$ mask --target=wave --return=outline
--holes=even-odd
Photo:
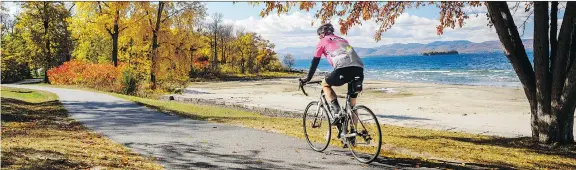
[[[449,73],[452,71],[444,70],[423,70],[421,71],[411,71],[409,72],[416,73]]]

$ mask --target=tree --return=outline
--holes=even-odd
[[[213,46],[212,45],[213,55],[211,67],[213,71],[216,71],[217,70],[218,58],[218,46],[217,44],[218,40],[217,36],[220,31],[222,28],[222,14],[220,13],[214,13],[212,16],[212,23],[209,24],[208,27],[209,30],[213,36],[212,40]]]
[[[158,33],[160,30],[160,24],[164,6],[165,6],[165,2],[161,1],[159,3],[158,1],[157,13],[155,17],[156,18],[154,23],[152,22],[153,18],[149,18],[149,22],[151,27],[154,26],[154,28],[152,28],[152,46],[151,59],[152,63],[151,70],[151,77],[152,87],[150,88],[155,89],[156,87],[156,76],[155,74],[157,66],[157,62],[158,48],[159,47],[158,42]]]
[[[287,67],[291,70],[293,65],[295,64],[295,60],[293,56],[291,55],[293,54],[286,54],[284,57],[283,62],[286,66]]]
[[[445,28],[463,27],[464,21],[469,17],[463,9],[468,6],[475,7],[485,5],[488,10],[488,16],[496,31],[502,44],[503,48],[521,83],[531,108],[531,115],[532,139],[540,143],[554,143],[565,144],[574,143],[573,131],[575,103],[575,94],[576,68],[573,64],[576,58],[576,2],[567,2],[559,34],[556,36],[557,24],[558,2],[553,2],[550,8],[548,2],[542,2],[528,3],[525,9],[530,10],[534,6],[534,70],[529,60],[507,3],[503,2],[321,2],[322,7],[314,16],[325,23],[335,16],[342,17],[339,21],[340,32],[344,34],[353,26],[373,19],[380,25],[374,36],[375,41],[381,40],[381,34],[392,26],[397,18],[408,8],[417,8],[421,6],[434,5],[440,9],[440,23],[437,27],[437,33],[442,34]],[[266,8],[262,10],[261,16],[265,16],[276,10],[278,14],[287,13],[292,6],[299,6],[300,10],[309,10],[316,6],[316,2],[266,2]]]
[[[121,32],[128,28],[130,20],[127,16],[131,13],[130,2],[78,2],[75,15],[71,20],[71,25],[70,29],[73,33],[73,37],[77,40],[78,47],[73,53],[80,58],[95,61],[102,56],[110,57],[107,61],[111,59],[114,66],[118,66],[119,40],[121,36],[120,32]],[[107,43],[107,41],[112,41],[112,43]],[[109,38],[105,38],[105,36],[109,36]]]
[[[128,9],[129,2],[97,2],[98,8],[98,12],[103,20],[101,21],[103,26],[108,33],[112,39],[112,61],[115,67],[119,66],[118,65],[118,41],[120,32],[127,28],[122,22],[124,17],[129,13],[127,9]],[[119,26],[123,24],[125,26]]]
[[[161,58],[161,51],[159,51],[160,43],[164,43],[172,40],[164,38],[170,37],[170,33],[178,24],[174,23],[182,23],[176,20],[183,19],[189,20],[188,24],[194,25],[205,16],[205,8],[203,4],[199,2],[167,2],[159,1],[155,9],[149,2],[141,2],[140,6],[148,19],[148,24],[152,37],[150,53],[151,59],[151,64],[150,79],[152,83],[152,89],[155,89],[157,82],[156,75],[158,71],[158,63]],[[166,28],[161,29],[161,25]]]
[[[15,29],[21,30],[21,35],[26,45],[24,50],[29,56],[33,68],[44,68],[44,82],[49,82],[46,74],[47,70],[70,59],[70,53],[72,49],[72,42],[70,38],[70,32],[67,30],[68,24],[67,20],[70,16],[70,9],[65,8],[64,3],[56,2],[24,2],[22,6],[23,11],[20,15]]]
[[[220,36],[221,52],[222,50],[221,62],[222,64],[226,64],[227,60],[226,59],[226,55],[227,45],[230,40],[232,36],[232,32],[234,28],[233,25],[231,25],[227,24],[222,26],[219,32]]]
[[[4,3],[0,3],[0,36],[4,37],[3,36],[9,33],[12,33],[13,31],[15,21],[12,19],[11,19],[9,14],[7,8],[4,7]]]
[[[573,64],[576,55],[574,52],[576,45],[576,35],[574,25],[576,22],[576,3],[572,2],[568,2],[566,8],[562,25],[558,36],[556,38],[557,12],[558,12],[557,3],[552,3],[551,18],[551,26],[548,25],[549,19],[549,6],[548,2],[534,2],[534,68],[533,70],[523,46],[520,37],[506,3],[489,2],[487,5],[491,21],[493,23],[506,52],[508,57],[524,87],[526,95],[530,103],[532,115],[532,135],[533,139],[542,143],[556,143],[565,144],[574,142],[573,131],[575,98],[574,85],[576,78],[576,69]],[[555,51],[550,54],[550,50]],[[552,35],[551,39],[548,35]]]

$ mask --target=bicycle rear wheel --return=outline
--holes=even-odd
[[[369,163],[375,160],[378,156],[380,152],[382,140],[382,134],[381,130],[380,125],[374,113],[368,108],[362,105],[358,105],[353,108],[353,115],[355,114],[357,118],[357,121],[354,121],[355,118],[350,118],[349,128],[355,128],[356,134],[349,134],[354,136],[347,139],[349,147],[355,158],[359,161],[363,163]]]
[[[304,134],[309,145],[313,150],[320,152],[325,150],[328,146],[330,142],[331,132],[331,127],[329,121],[328,113],[323,108],[319,106],[317,101],[308,104],[305,110],[303,117],[303,124]]]

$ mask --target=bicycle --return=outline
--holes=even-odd
[[[318,152],[324,151],[328,146],[331,140],[332,130],[332,126],[336,126],[340,125],[338,136],[344,147],[348,147],[356,159],[360,162],[368,164],[375,160],[378,156],[380,152],[382,141],[382,134],[379,122],[374,114],[368,107],[361,105],[357,105],[352,108],[350,102],[350,93],[347,94],[345,106],[341,109],[341,113],[337,115],[331,112],[323,90],[320,90],[320,97],[319,101],[314,101],[309,103],[306,108],[303,115],[303,124],[304,134],[309,145],[312,149]],[[299,87],[306,96],[309,96],[304,89],[304,85],[311,84],[321,84],[321,81],[313,81],[305,83],[300,83]],[[322,140],[323,130],[327,126],[324,138]],[[357,77],[349,83],[354,83],[360,78]],[[372,118],[373,122],[367,123],[368,118]],[[316,141],[320,141],[319,145],[316,147]],[[362,129],[358,129],[358,121],[360,125]],[[349,85],[348,88],[354,88]],[[323,127],[323,124],[328,125]],[[317,110],[311,110],[315,108]],[[309,128],[307,125],[311,125]]]

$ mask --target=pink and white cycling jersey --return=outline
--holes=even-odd
[[[364,67],[363,63],[360,58],[354,50],[349,44],[348,41],[340,37],[333,35],[327,35],[319,41],[316,51],[314,55],[315,58],[319,58],[323,55],[325,55],[330,64],[336,69],[341,68],[353,66],[360,67]]]

